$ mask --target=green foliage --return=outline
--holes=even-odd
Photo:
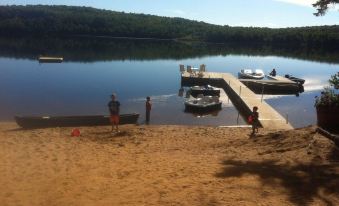
[[[331,77],[329,80],[330,85],[329,87],[325,87],[323,91],[322,90],[321,95],[320,97],[316,97],[315,106],[318,107],[339,107],[339,95],[337,90],[339,89],[339,72],[336,74],[331,76]]]
[[[327,87],[321,92],[321,96],[319,97],[316,96],[315,105],[315,107],[339,107],[339,95],[335,93],[335,91],[331,88]]]
[[[337,72],[337,74],[331,76],[331,80],[330,78],[329,81],[330,85],[334,87],[335,89],[339,89],[339,72]]]
[[[328,10],[328,6],[331,4],[333,4],[334,5],[339,3],[339,0],[318,0],[317,2],[313,4],[313,8],[314,6],[317,10],[317,12],[313,14],[317,16],[321,16],[325,15],[326,11]]]
[[[202,41],[216,43],[240,43],[244,44],[251,43],[271,45],[279,45],[298,47],[300,46],[314,48],[335,48],[339,43],[339,26],[325,26],[275,29],[265,28],[243,27],[235,27],[214,25],[202,22],[188,20],[180,18],[159,17],[151,15],[139,14],[135,14],[96,9],[87,7],[29,5],[27,6],[0,6],[0,36],[35,36],[39,37],[50,36],[102,36],[119,37],[142,38],[170,39],[196,41]]]

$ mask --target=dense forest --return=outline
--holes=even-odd
[[[86,7],[59,6],[29,5],[27,6],[0,6],[0,36],[32,36],[36,37],[47,36],[101,36],[120,37],[143,38],[172,39],[178,40],[199,41],[215,43],[230,43],[278,45],[289,45],[313,48],[322,48],[335,49],[339,43],[339,25],[328,26],[270,29],[272,28],[240,27],[221,26],[179,18],[160,17],[152,15],[138,14],[134,14],[97,9]]]

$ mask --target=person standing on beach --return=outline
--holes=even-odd
[[[146,123],[149,123],[150,121],[150,113],[152,106],[152,102],[151,104],[150,98],[148,95],[146,99],[146,105],[145,103],[146,109]]]
[[[113,132],[115,126],[115,131],[118,132],[119,132],[119,127],[118,129],[119,124],[119,120],[120,106],[120,102],[116,100],[116,95],[114,94],[111,95],[111,100],[108,104],[108,106],[110,113],[110,119],[112,126],[111,132]]]
[[[256,131],[257,132],[258,132],[259,120],[258,121],[259,117],[258,108],[257,106],[254,106],[253,109],[251,116],[252,116],[252,131],[251,135],[254,135]]]

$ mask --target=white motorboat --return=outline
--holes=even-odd
[[[199,94],[197,98],[190,98],[185,101],[185,109],[186,111],[205,112],[216,110],[220,110],[222,105],[222,102],[220,101],[218,96],[204,96],[201,94]]]
[[[204,85],[206,86],[194,86],[190,88],[188,92],[192,95],[192,96],[197,97],[197,95],[202,94],[206,96],[220,96],[220,89],[213,87],[209,85]]]
[[[264,78],[265,76],[264,71],[260,69],[256,69],[254,72],[250,69],[243,69],[238,73],[238,77],[241,79],[257,79],[259,80]]]

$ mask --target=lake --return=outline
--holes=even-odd
[[[198,115],[184,112],[184,98],[178,95],[181,83],[179,64],[198,66],[205,63],[207,71],[216,72],[227,72],[237,76],[238,71],[245,68],[262,69],[267,73],[276,67],[278,75],[290,74],[305,79],[304,92],[299,95],[263,95],[264,99],[283,116],[287,116],[291,124],[295,127],[301,127],[316,123],[316,117],[314,105],[314,97],[320,94],[321,89],[328,84],[329,77],[339,71],[338,53],[327,51],[319,51],[311,52],[304,49],[270,48],[229,45],[217,45],[163,41],[115,39],[91,39],[78,40],[70,39],[49,39],[45,40],[29,39],[0,39],[0,121],[11,121],[15,115],[67,115],[108,114],[107,105],[112,92],[116,93],[121,104],[121,113],[137,112],[141,114],[139,123],[144,123],[145,104],[146,96],[150,96],[153,103],[151,115],[151,124],[215,125],[244,125],[246,121],[229,100],[226,94],[222,91],[223,110],[210,114]],[[38,63],[37,58],[38,54],[64,56],[64,63]]]

